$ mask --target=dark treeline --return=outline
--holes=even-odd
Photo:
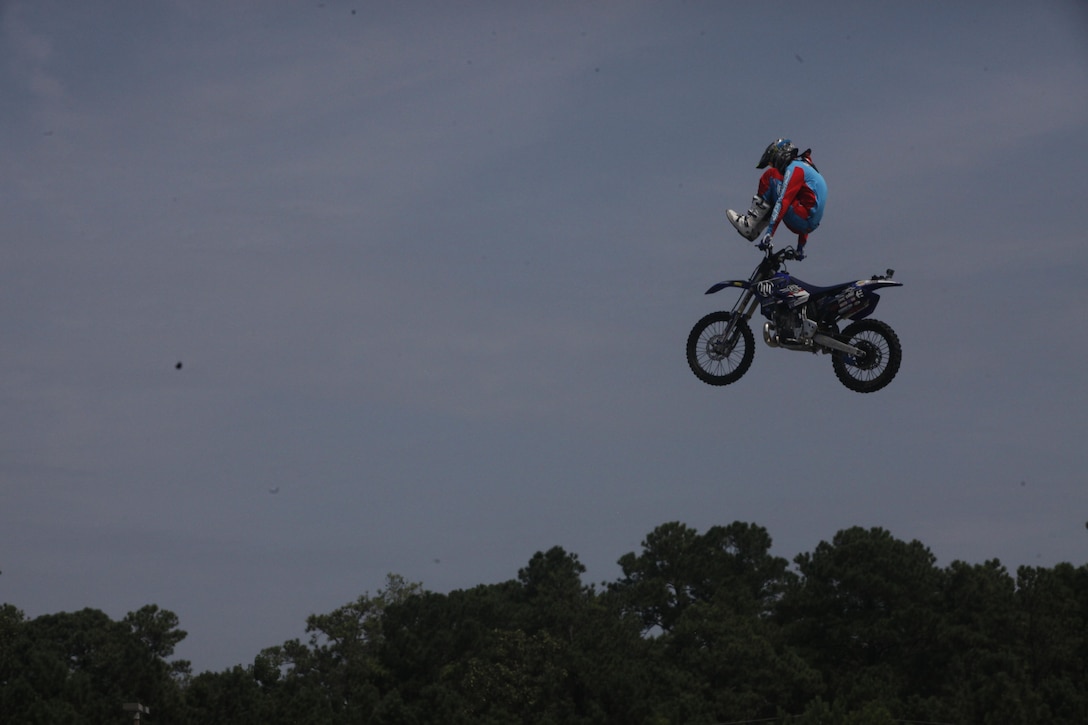
[[[621,578],[598,586],[585,584],[579,558],[557,547],[537,554],[509,581],[439,595],[391,574],[384,589],[306,621],[308,637],[265,649],[248,665],[193,675],[187,662],[170,659],[184,635],[174,614],[151,604],[117,622],[92,609],[27,619],[14,605],[0,607],[0,723],[130,723],[119,704],[138,701],[152,708],[146,723],[296,724],[301,723],[805,723],[1078,723],[1088,722],[1088,566],[1022,567],[1013,576],[997,561],[941,567],[923,543],[899,541],[883,529],[848,528],[791,562],[771,554],[771,536],[759,526],[739,522],[701,532],[679,523],[663,524],[647,536],[640,550],[620,557]]]

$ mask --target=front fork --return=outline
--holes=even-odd
[[[727,350],[732,351],[735,346],[740,333],[736,322],[742,318],[749,321],[754,313],[758,303],[751,289],[746,289],[731,310],[731,317],[722,336],[725,341]]]

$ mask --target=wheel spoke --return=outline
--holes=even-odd
[[[714,370],[717,374],[732,371],[743,357],[743,347],[738,351],[735,338],[731,345],[724,335],[729,327],[728,323],[718,323],[707,328],[706,340],[702,347],[702,354],[700,358],[707,370]],[[739,337],[739,332],[734,328],[734,338]]]

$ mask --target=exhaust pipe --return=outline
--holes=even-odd
[[[775,328],[772,322],[766,322],[763,327],[763,337],[765,344],[771,347],[780,347],[780,345],[777,334],[774,332]]]

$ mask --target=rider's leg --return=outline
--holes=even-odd
[[[772,167],[768,167],[761,176],[757,189],[757,195],[753,197],[752,204],[748,211],[744,214],[739,214],[731,209],[727,211],[727,217],[740,234],[750,241],[754,241],[766,227],[769,215],[780,193],[783,179],[782,174]]]

